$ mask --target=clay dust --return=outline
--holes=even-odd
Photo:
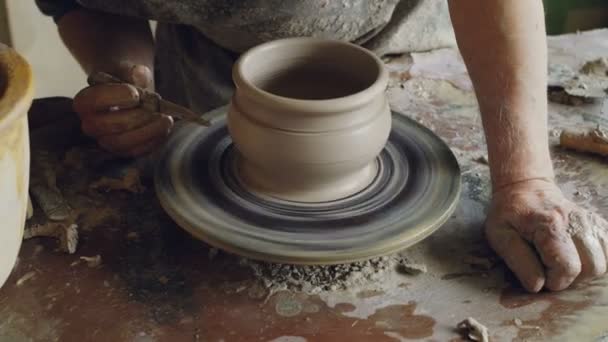
[[[271,293],[284,290],[299,291],[311,294],[316,294],[328,291],[358,291],[362,289],[377,288],[381,287],[386,277],[390,274],[398,273],[403,275],[407,274],[411,276],[426,272],[426,267],[423,263],[415,262],[402,255],[396,254],[395,255],[378,257],[369,260],[337,265],[299,265],[279,264],[263,262],[242,258],[240,264],[251,269],[255,278],[263,284]],[[416,270],[412,272],[400,272],[401,269]]]

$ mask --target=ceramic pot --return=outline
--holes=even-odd
[[[0,223],[0,286],[6,281],[15,263],[21,244],[28,203],[29,170],[30,158],[27,113],[33,99],[33,86],[31,70],[27,62],[13,50],[4,45],[0,44]]]
[[[376,157],[386,144],[391,128],[391,115],[385,92],[388,82],[388,74],[381,60],[368,50],[349,43],[308,38],[292,38],[269,42],[256,47],[243,54],[233,68],[233,78],[236,88],[228,115],[228,128],[239,154],[238,174],[245,186],[259,194],[292,201],[309,202],[324,202],[344,198],[365,188],[377,174]]]

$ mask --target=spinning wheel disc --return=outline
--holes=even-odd
[[[460,190],[460,171],[456,159],[447,146],[428,129],[401,114],[393,113],[392,130],[387,144],[376,160],[378,172],[372,183],[359,193],[339,200],[317,203],[293,202],[252,193],[242,183],[235,169],[239,155],[232,143],[225,123],[226,107],[217,110],[215,124],[208,128],[187,124],[177,129],[170,138],[160,156],[155,175],[156,191],[163,207],[178,224],[194,236],[214,246],[255,259],[278,262],[308,264],[335,264],[355,261],[391,253],[415,244],[439,228],[450,216],[456,206]]]

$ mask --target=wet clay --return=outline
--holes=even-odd
[[[391,114],[384,92],[388,83],[388,74],[379,58],[363,48],[343,42],[305,38],[291,38],[263,44],[245,53],[235,64],[233,75],[236,89],[228,115],[228,128],[233,141],[240,154],[238,170],[242,183],[253,192],[262,196],[297,202],[316,203],[341,199],[361,191],[372,182],[377,173],[374,161],[386,144],[391,127]]]
[[[323,100],[348,96],[364,90],[370,82],[361,78],[356,74],[336,71],[328,68],[302,65],[285,70],[280,70],[270,78],[259,82],[259,87],[266,91],[279,96],[304,100]]]

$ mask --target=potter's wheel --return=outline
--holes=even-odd
[[[235,172],[235,162],[239,156],[231,142],[225,119],[226,107],[213,112],[215,124],[209,128],[187,124],[175,130],[161,154],[155,175],[156,191],[163,207],[178,224],[194,236],[214,246],[252,258],[278,262],[316,264],[330,264],[354,261],[391,253],[415,244],[439,228],[454,211],[460,191],[460,172],[456,159],[447,146],[429,130],[403,115],[393,113],[392,129],[388,143],[376,161],[379,172],[373,182],[361,192],[340,200],[321,203],[300,203],[259,196],[247,190]]]

